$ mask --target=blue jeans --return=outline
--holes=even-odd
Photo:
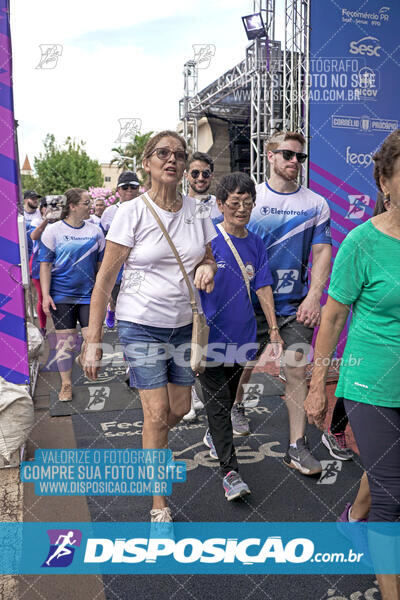
[[[183,386],[192,386],[195,380],[193,371],[190,367],[190,346],[192,331],[192,324],[175,328],[166,328],[154,327],[126,321],[118,320],[118,328],[119,338],[124,347],[124,354],[130,368],[130,382],[132,386],[141,389],[153,389],[166,386],[168,382]]]

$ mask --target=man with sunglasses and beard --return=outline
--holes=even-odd
[[[195,152],[188,161],[188,167],[185,175],[189,185],[188,196],[197,199],[196,214],[197,218],[205,218],[209,217],[212,219],[221,218],[221,214],[218,208],[215,195],[208,193],[213,179],[214,165],[213,159],[207,153],[199,152]],[[191,397],[191,409],[182,419],[188,422],[193,421],[196,417],[196,409],[203,409],[203,404],[196,392],[195,386],[193,386]]]
[[[189,184],[188,196],[195,198],[199,201],[196,212],[199,217],[209,217],[213,219],[222,216],[217,205],[215,196],[208,193],[213,179],[214,165],[212,158],[207,153],[199,152],[195,152],[189,160],[186,176]]]
[[[286,348],[283,358],[283,369],[286,380],[285,399],[289,417],[290,435],[290,444],[284,459],[286,465],[308,476],[320,473],[322,469],[320,462],[311,455],[305,435],[306,421],[304,404],[307,394],[306,371],[307,359],[311,346],[314,328],[319,325],[321,308],[320,301],[330,270],[331,253],[330,212],[326,199],[298,183],[299,172],[307,157],[304,151],[305,139],[300,132],[276,132],[267,143],[266,148],[270,169],[270,179],[256,186],[256,205],[247,228],[262,237],[268,254],[270,268],[274,279],[273,289],[277,323]],[[254,305],[257,321],[257,339],[261,351],[269,340],[268,326],[259,303],[255,301]],[[308,280],[308,260],[312,251],[312,262],[310,284]]]
[[[131,171],[124,171],[119,176],[117,184],[117,190],[120,198],[119,202],[106,208],[101,216],[100,225],[104,235],[106,235],[111,225],[113,219],[121,203],[134,199],[139,195],[139,189],[140,183],[136,174]],[[123,268],[122,266],[111,295],[110,301],[107,309],[106,320],[106,324],[108,328],[113,328],[115,324],[115,311],[116,303],[121,283]]]

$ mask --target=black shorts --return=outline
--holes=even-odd
[[[313,338],[314,328],[307,327],[297,321],[295,314],[290,316],[283,316],[277,317],[277,324],[280,330],[280,335],[284,342],[284,350],[299,351],[308,354],[308,346],[310,346]],[[269,326],[261,309],[255,311],[257,324],[257,342],[259,345],[258,357],[260,355],[269,341],[269,333],[268,335]]]
[[[116,283],[113,288],[111,294],[111,296],[115,304],[116,304],[117,300],[121,285],[121,283]]]
[[[87,327],[89,323],[89,314],[90,304],[85,304],[56,303],[57,310],[50,308],[50,309],[56,331],[57,330],[75,329],[79,321],[81,328]]]

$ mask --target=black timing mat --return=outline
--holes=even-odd
[[[324,470],[321,476],[307,477],[288,467],[281,461],[288,444],[288,424],[286,407],[279,397],[263,397],[256,408],[247,410],[252,432],[248,437],[234,437],[242,477],[248,484],[252,492],[246,499],[228,503],[225,499],[216,461],[209,457],[209,453],[202,440],[206,429],[206,418],[204,410],[198,413],[197,419],[191,423],[178,425],[169,435],[169,445],[177,460],[185,460],[187,467],[187,482],[175,485],[169,501],[175,521],[334,521],[342,511],[345,503],[355,497],[362,471],[358,460],[345,462],[334,461],[322,443],[320,432],[310,426],[307,431],[312,452],[322,462]],[[380,600],[373,576],[342,576],[338,575],[310,576],[297,575],[285,576],[235,576],[177,575],[131,576],[103,576],[107,599],[149,598],[193,600],[209,597],[225,600],[241,597],[250,600],[352,600],[365,597]],[[127,410],[122,413],[73,415],[72,420],[78,448],[141,448],[142,414],[140,410]],[[147,497],[98,497],[87,497],[92,521],[148,521],[152,501]]]
[[[88,382],[88,385],[73,386],[73,397],[72,401],[62,402],[58,402],[58,392],[52,390],[50,393],[50,413],[52,417],[67,416],[77,413],[94,413],[98,412],[123,411],[127,409],[132,409],[140,407],[140,400],[137,390],[131,389],[126,385],[113,383],[109,384],[99,384],[96,382]]]

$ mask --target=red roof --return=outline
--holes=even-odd
[[[22,168],[23,171],[32,171],[32,169],[27,155],[26,155]]]

